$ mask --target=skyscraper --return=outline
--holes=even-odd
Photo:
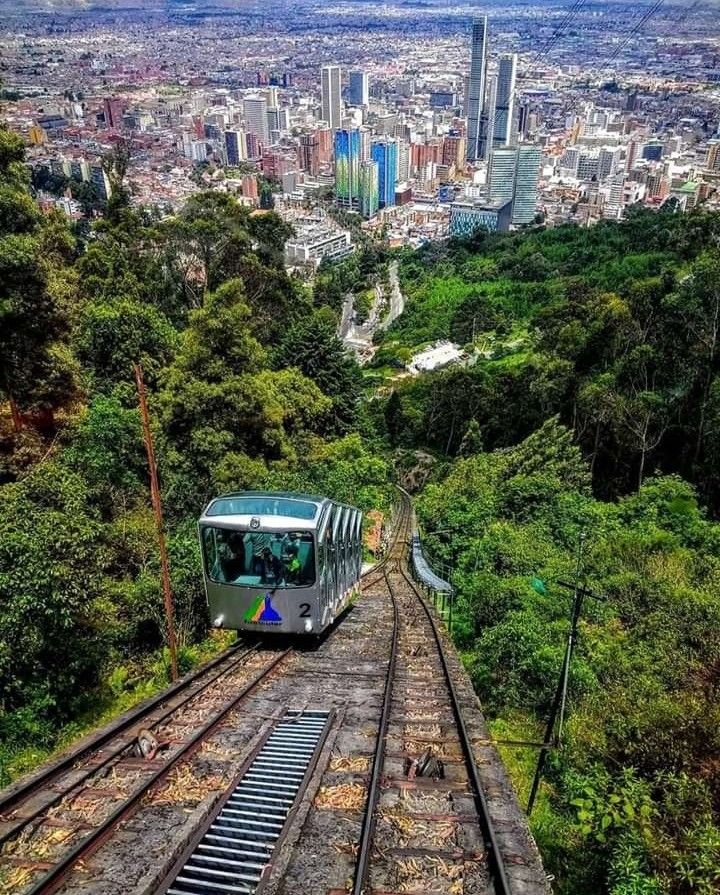
[[[371,159],[371,150],[372,142],[370,129],[366,127],[362,127],[359,129],[360,133],[360,161],[366,161]]]
[[[516,142],[515,101],[515,94],[517,70],[517,54],[513,54],[500,57],[496,84],[494,110],[492,110],[492,136],[493,148],[500,148],[512,145]]]
[[[472,28],[472,43],[470,75],[466,103],[468,123],[467,134],[467,160],[472,161],[485,157],[486,152],[486,142],[488,121],[485,112],[485,102],[487,86],[487,50],[488,20],[486,16],[474,21]]]
[[[245,97],[243,101],[244,113],[247,134],[255,134],[258,139],[266,146],[269,141],[269,137],[267,113],[267,102],[265,97],[257,95]]]
[[[360,182],[359,199],[360,211],[363,216],[367,218],[371,218],[377,213],[379,206],[379,173],[377,160],[367,160],[360,163]]]
[[[241,161],[247,159],[247,150],[244,131],[240,130],[228,130],[224,132],[225,148],[225,153],[228,165],[236,166]]]
[[[327,65],[321,68],[322,117],[329,125],[331,129],[336,130],[341,127],[342,110],[341,91],[341,70],[339,66]]]
[[[720,142],[711,141],[708,147],[706,166],[707,170],[714,172],[720,172]]]
[[[395,201],[395,191],[398,163],[398,143],[394,140],[382,140],[373,142],[372,149],[372,159],[377,163],[379,188],[378,197],[380,207],[393,206]]]
[[[398,161],[397,166],[397,178],[398,182],[404,182],[410,179],[410,145],[404,140],[399,140],[397,152]]]
[[[124,110],[124,104],[123,100],[116,98],[103,98],[103,109],[106,127],[113,129],[118,129],[122,127],[122,118]]]
[[[335,134],[335,183],[336,198],[339,203],[348,207],[357,206],[359,201],[360,140],[360,133],[358,129],[338,129]]]
[[[320,168],[320,139],[317,132],[307,134],[301,134],[299,139],[298,154],[298,164],[301,170],[305,171],[314,176],[318,175]]]
[[[518,151],[514,149],[501,149],[493,151],[491,155],[488,184],[489,184],[489,195],[491,203],[505,202],[514,198],[515,182]]]
[[[357,106],[367,106],[369,102],[369,77],[367,73],[361,70],[354,70],[349,72],[349,84],[347,96],[349,104]]]
[[[542,158],[541,149],[537,146],[526,144],[514,149],[494,150],[491,155],[489,178],[489,194],[492,202],[501,202],[512,200],[512,224],[527,224],[532,222],[536,212],[539,175]]]

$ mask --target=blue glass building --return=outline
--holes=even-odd
[[[360,182],[360,131],[354,128],[337,130],[335,134],[335,188],[336,198],[339,203],[348,207],[356,206],[359,202]]]
[[[378,164],[379,188],[379,200],[380,208],[395,205],[395,186],[397,181],[398,159],[398,149],[397,142],[393,140],[383,140],[372,143],[371,158]]]

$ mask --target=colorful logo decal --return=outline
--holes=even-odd
[[[282,617],[272,605],[272,595],[267,592],[264,596],[260,596],[255,600],[246,613],[243,620],[248,623],[277,624],[282,623]]]

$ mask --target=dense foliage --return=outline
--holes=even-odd
[[[418,496],[418,515],[433,559],[456,569],[455,637],[499,739],[536,741],[542,734],[566,644],[571,594],[561,583],[574,580],[580,555],[581,578],[602,600],[585,601],[560,748],[552,752],[532,825],[561,895],[709,895],[720,890],[720,598],[720,476],[720,217],[632,212],[626,221],[474,238],[398,253],[407,312],[386,332],[366,379],[336,337],[339,316],[351,293],[362,317],[371,289],[386,278],[388,253],[363,238],[361,250],[341,264],[321,266],[312,289],[285,272],[281,252],[290,230],[269,207],[253,214],[223,193],[199,193],[171,218],[131,209],[122,183],[128,158],[120,146],[106,162],[114,196],[92,227],[73,231],[59,216],[40,214],[25,172],[21,140],[0,128],[0,785],[22,769],[26,751],[51,749],[66,722],[80,723],[94,703],[135,698],[150,675],[164,681],[162,598],[132,365],[142,363],[148,390],[165,508],[182,665],[188,667],[207,632],[194,521],[204,502],[217,491],[250,487],[314,490],[373,509],[388,503],[391,457],[407,482],[431,481]],[[416,348],[443,337],[464,345],[468,363],[419,377],[398,376]],[[537,752],[513,747],[503,753],[525,797]]]
[[[402,259],[403,284],[410,297],[407,310],[386,336],[383,352],[446,337],[467,346],[473,363],[409,383],[398,390],[400,401],[395,437],[402,446],[421,444],[450,455],[456,455],[470,419],[478,421],[487,448],[514,445],[556,413],[573,430],[590,462],[597,492],[609,497],[634,489],[654,470],[679,473],[700,485],[713,507],[720,501],[717,461],[720,450],[720,358],[720,217],[699,211],[689,215],[636,211],[623,222],[605,222],[590,230],[573,227],[511,235],[478,234],[474,241],[427,247]]]
[[[454,632],[486,710],[501,721],[495,731],[537,740],[553,699],[568,631],[571,593],[557,582],[573,582],[581,534],[585,535],[581,577],[605,602],[586,600],[578,648],[571,667],[569,716],[560,749],[552,753],[543,803],[536,811],[533,824],[549,870],[555,874],[562,893],[715,893],[720,885],[720,814],[718,810],[720,733],[719,667],[720,657],[720,526],[708,521],[691,486],[674,476],[649,478],[637,494],[614,503],[600,503],[589,493],[589,471],[568,430],[553,420],[510,451],[476,454],[456,462],[443,482],[429,486],[419,502],[420,517],[433,555],[455,564],[458,593]],[[531,772],[535,754],[529,754],[526,771]]]
[[[335,335],[337,320],[327,301],[285,274],[282,255],[289,228],[274,212],[250,212],[224,193],[199,193],[174,217],[163,220],[130,209],[122,182],[128,158],[118,150],[105,163],[114,188],[105,218],[97,221],[81,245],[61,217],[41,215],[32,197],[23,162],[22,140],[0,129],[0,624],[0,786],[21,768],[28,751],[53,747],[58,728],[152,674],[165,633],[158,565],[133,367],[141,363],[149,393],[166,517],[178,633],[184,664],[207,633],[195,521],[205,502],[218,491],[250,487],[301,488],[329,492],[369,509],[388,502],[389,466],[357,432],[360,372]]]

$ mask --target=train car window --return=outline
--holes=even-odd
[[[316,504],[306,501],[287,498],[278,498],[266,496],[258,497],[231,497],[217,499],[207,510],[206,516],[243,515],[257,515],[287,516],[306,520],[313,520],[317,513],[318,508]]]
[[[202,534],[202,540],[206,571],[213,581],[240,586],[269,586],[277,588],[308,587],[315,583],[315,542],[311,532],[294,531],[275,533],[264,531],[236,531],[204,526]]]

